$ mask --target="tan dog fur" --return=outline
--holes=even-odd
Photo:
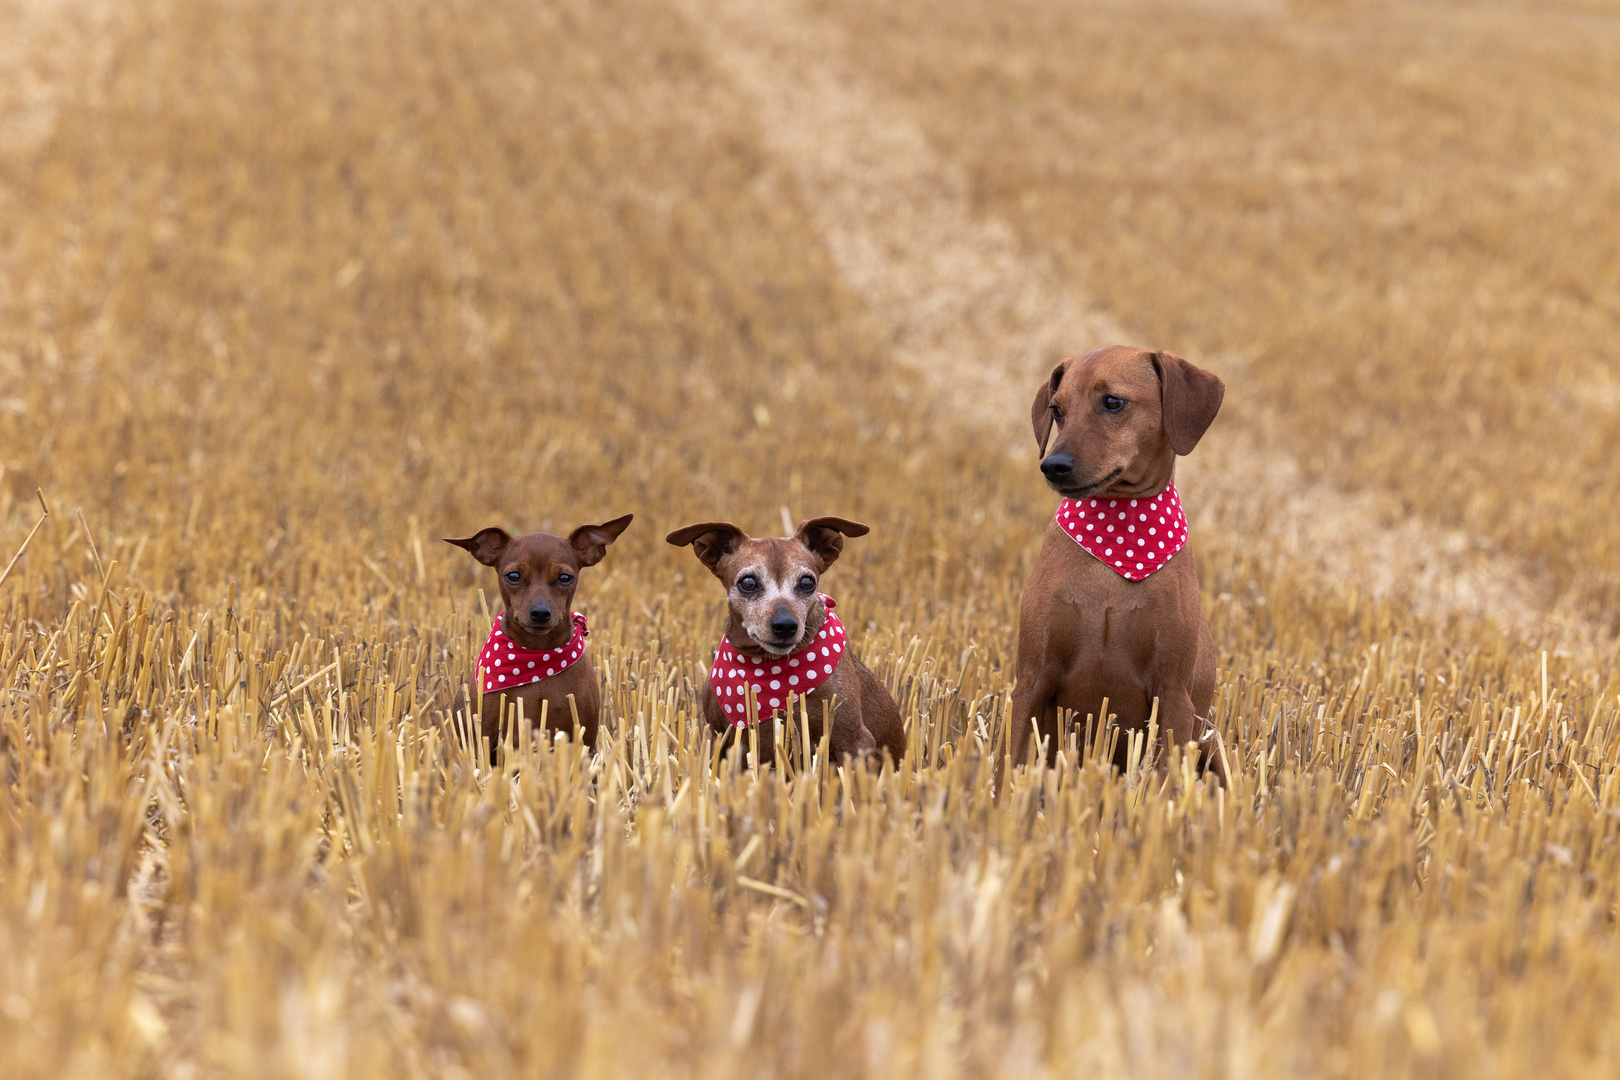
[[[692,546],[696,555],[727,589],[728,609],[724,636],[744,656],[767,661],[788,655],[816,636],[828,614],[817,590],[821,576],[842,552],[845,536],[858,537],[870,531],[865,525],[834,517],[820,517],[801,522],[792,538],[751,538],[729,521],[692,524],[667,535],[672,546]],[[847,646],[827,680],[807,696],[810,740],[818,744],[822,736],[824,703],[832,703],[829,745],[834,760],[866,757],[885,749],[896,765],[905,757],[906,737],[899,711],[888,690]],[[704,716],[717,734],[733,740],[737,731],[724,714],[711,686],[705,688]],[[760,723],[758,733],[761,765],[774,762],[774,724]],[[787,634],[776,633],[772,623],[787,627],[789,620],[794,624]],[[743,588],[751,579],[753,591]]]
[[[1051,521],[1021,601],[1010,754],[1015,767],[1026,759],[1033,717],[1052,761],[1059,746],[1058,709],[1097,714],[1105,697],[1123,730],[1146,730],[1155,698],[1163,743],[1198,745],[1205,764],[1225,781],[1223,763],[1203,736],[1216,678],[1215,650],[1203,611],[1191,541],[1165,565],[1140,582],[1125,579],[1078,544]],[[1190,453],[1218,413],[1225,387],[1216,376],[1170,354],[1116,346],[1062,361],[1037,391],[1031,417],[1049,486],[1070,498],[1149,499],[1161,493],[1173,478],[1176,456]],[[1115,761],[1123,762],[1126,740],[1118,740]]]

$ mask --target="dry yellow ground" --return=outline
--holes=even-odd
[[[0,0],[41,47],[0,51],[0,556],[10,558],[50,499],[53,513],[0,593],[0,1076],[761,1076],[1606,1076],[1620,1044],[1620,678],[1616,671],[1620,401],[1620,146],[1615,126],[1620,27],[1604,6],[845,4],[728,4],[175,0],[123,6]],[[990,801],[988,757],[1005,729],[1017,596],[1054,499],[1037,480],[1019,386],[1065,345],[1052,327],[1110,327],[1196,357],[1230,379],[1229,408],[1184,474],[1207,605],[1222,657],[1216,717],[1238,778],[1231,789],[1077,765],[1079,747]],[[785,511],[870,521],[827,580],[861,652],[903,701],[915,749],[896,773],[714,771],[692,709],[720,616],[719,589],[663,532],[710,515],[775,532]],[[578,591],[613,717],[599,757],[528,745],[493,772],[444,736],[443,708],[486,630],[484,571],[436,539],[492,524],[558,531],[633,510],[637,522]]]
[[[1589,614],[1613,625],[1620,605],[1620,540],[1613,526],[1620,474],[1611,461],[1620,430],[1620,235],[1614,224],[1620,197],[1615,81],[1620,69],[1620,10],[1594,17],[1574,5],[1306,4],[1283,16],[1236,4],[872,4],[819,0],[840,18],[852,51],[910,101],[928,137],[967,171],[975,209],[1002,218],[1124,323],[1162,346],[1205,355],[1237,354],[1249,378],[1240,407],[1265,409],[1311,477],[1395,494],[1403,511],[1462,526],[1479,540],[1541,568]]]

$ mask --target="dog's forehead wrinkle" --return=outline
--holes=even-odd
[[[754,555],[736,576],[740,577],[743,572],[751,572],[764,583],[795,583],[804,572],[813,572],[811,554],[803,544],[792,538],[769,537],[756,539],[753,543],[758,546]]]
[[[1114,363],[1099,365],[1094,377],[1096,386],[1121,389],[1140,388],[1152,383],[1155,387],[1158,382],[1158,376],[1150,361],[1145,359],[1139,362],[1132,362],[1128,364]]]
[[[773,578],[779,581],[783,580],[792,572],[792,568],[803,548],[797,540],[781,538],[771,538],[770,559],[770,568]]]
[[[1111,395],[1137,402],[1157,401],[1159,388],[1156,376],[1140,376],[1139,372],[1095,372],[1088,378],[1073,380],[1073,386],[1066,382],[1054,400],[1069,407],[1072,412],[1077,404],[1087,406],[1105,396]]]
[[[572,571],[578,569],[577,560],[572,548],[564,538],[545,533],[531,533],[514,539],[503,557],[503,565],[520,566],[542,571],[550,568],[566,568]]]

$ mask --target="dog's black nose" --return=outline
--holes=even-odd
[[[780,639],[788,639],[795,635],[799,627],[797,619],[787,614],[779,614],[772,617],[770,627],[773,633]]]
[[[1043,459],[1039,468],[1048,480],[1059,481],[1066,479],[1072,474],[1074,466],[1074,459],[1070,454],[1054,453]]]
[[[530,609],[529,615],[532,622],[537,625],[545,625],[550,621],[552,613],[548,606],[542,605],[536,605]]]

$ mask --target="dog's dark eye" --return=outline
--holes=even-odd
[[[574,581],[574,577],[570,574],[564,571],[557,579],[557,585],[566,586],[570,584]]]
[[[811,574],[803,574],[797,584],[798,591],[805,593],[813,591],[816,586],[816,580]]]
[[[739,590],[746,594],[750,594],[759,590],[759,584],[757,578],[750,574],[740,578],[737,583]]]
[[[1126,403],[1123,399],[1112,395],[1105,395],[1102,400],[1102,406],[1106,412],[1117,412],[1121,410]]]
[[[1061,408],[1056,404],[1050,404],[1049,409],[1054,420],[1059,421],[1063,420],[1063,413]]]
[[[504,575],[507,582],[514,585],[521,584],[522,576],[520,572],[516,570],[511,570]]]

